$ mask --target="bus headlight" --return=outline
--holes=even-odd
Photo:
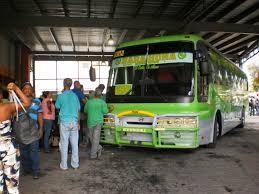
[[[104,126],[115,126],[115,119],[113,115],[105,115],[104,118]]]
[[[160,128],[197,128],[198,126],[198,124],[197,117],[161,117],[157,119],[157,127]]]

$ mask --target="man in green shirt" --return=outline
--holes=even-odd
[[[99,145],[101,128],[103,124],[103,115],[107,113],[108,113],[108,111],[107,104],[101,99],[102,93],[102,91],[98,88],[96,88],[95,93],[95,97],[87,101],[87,102],[84,108],[84,111],[87,115],[87,124],[89,132],[89,138],[91,143],[90,158],[93,159],[99,158],[101,155],[102,147],[100,144]]]

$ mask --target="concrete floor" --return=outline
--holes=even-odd
[[[193,193],[197,194],[202,193],[214,194],[235,193],[239,193],[254,194],[259,193],[259,116],[248,118],[245,129],[234,129],[218,141],[217,149],[210,149],[202,147],[191,153],[174,150],[160,150],[141,148],[118,147],[106,145],[101,160],[96,161],[88,159],[85,148],[80,148],[80,169],[76,170],[61,171],[59,168],[59,154],[56,150],[49,154],[41,153],[41,176],[39,180],[33,180],[31,176],[23,176],[20,180],[20,190],[22,194],[82,194],[95,193],[93,194],[114,193],[128,194],[137,193],[180,193],[184,194]]]

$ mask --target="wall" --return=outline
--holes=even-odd
[[[29,49],[19,43],[15,43],[15,42],[10,40],[6,35],[0,34],[0,85],[5,85],[9,83],[10,82],[15,82],[19,85],[20,85],[24,82],[29,80],[29,76],[31,61],[31,54]]]
[[[0,34],[0,83],[5,84],[10,81],[14,81],[15,77],[15,47],[14,43],[12,43],[4,36]]]

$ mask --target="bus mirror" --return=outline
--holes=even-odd
[[[92,64],[89,71],[89,76],[91,81],[93,82],[96,81],[96,74],[95,70],[92,66]]]
[[[208,62],[206,61],[200,61],[199,64],[200,72],[201,76],[205,76],[209,74],[209,69]]]

